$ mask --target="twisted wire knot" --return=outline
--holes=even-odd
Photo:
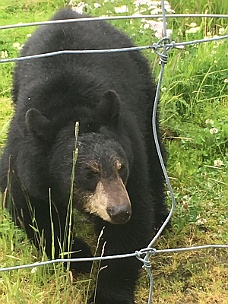
[[[146,249],[142,249],[139,251],[134,252],[136,253],[136,258],[143,263],[143,267],[146,268],[151,268],[151,263],[149,259],[150,254],[151,255],[155,255],[156,253],[156,249],[154,248],[144,248]]]
[[[170,48],[174,48],[175,46],[175,42],[171,42],[169,37],[163,37],[163,38],[158,41],[158,42],[153,44],[151,47],[154,51],[160,58],[160,63],[165,64],[169,63],[168,62],[168,57],[166,53]],[[164,50],[161,52],[157,51],[161,48]]]

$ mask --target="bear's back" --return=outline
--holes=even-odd
[[[123,111],[130,111],[137,114],[139,121],[143,121],[148,114],[148,108],[153,101],[154,88],[147,62],[139,51],[128,52],[97,54],[66,54],[36,59],[31,59],[18,62],[15,70],[13,95],[15,103],[17,103],[17,116],[23,117],[28,109],[33,108],[37,109],[50,119],[55,118],[64,121],[64,111],[68,120],[70,116],[83,121],[83,116],[88,116],[99,102],[105,91],[110,90],[115,90],[121,99]],[[24,46],[21,56],[33,55],[54,52],[64,50],[88,50],[121,48],[133,46],[131,40],[123,33],[104,21],[84,21],[78,22],[44,25],[37,29]],[[63,19],[71,19],[87,17],[76,13],[71,9],[64,9],[57,13],[52,20]]]

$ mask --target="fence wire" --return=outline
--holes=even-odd
[[[99,21],[104,20],[102,21],[114,20],[135,19],[144,19],[142,18],[149,19],[158,19],[163,18],[163,13],[162,15],[156,14],[157,15],[150,14],[152,15],[146,15],[116,16],[95,17],[81,18],[76,19],[58,20],[52,20],[41,22],[20,23],[16,24],[0,26],[0,30],[3,29],[8,29],[21,27],[36,26],[51,24],[57,24],[70,23],[86,21],[90,22],[93,21]],[[216,18],[228,18],[228,15],[222,14],[187,14],[189,15],[183,14],[166,14],[166,18],[171,18],[171,19],[187,17]]]
[[[148,304],[152,303],[153,281],[153,277],[151,267],[150,257],[159,254],[179,252],[216,248],[227,249],[228,245],[219,245],[215,244],[189,247],[165,249],[158,250],[152,246],[159,237],[172,216],[175,208],[175,199],[174,194],[166,169],[159,145],[156,126],[156,116],[160,92],[165,66],[168,61],[168,51],[171,49],[183,49],[185,46],[214,41],[218,40],[227,39],[228,35],[219,36],[215,37],[190,41],[176,43],[175,41],[170,41],[170,39],[167,35],[166,18],[200,17],[203,18],[228,18],[228,15],[216,14],[166,14],[164,0],[161,0],[162,15],[142,15],[118,16],[72,19],[40,22],[22,23],[17,24],[0,26],[0,30],[31,26],[55,24],[74,22],[86,22],[102,20],[109,20],[158,18],[162,18],[163,22],[163,38],[156,43],[146,46],[133,47],[116,49],[90,50],[66,50],[28,56],[13,58],[1,59],[0,63],[6,63],[39,58],[69,54],[88,54],[109,53],[120,52],[139,51],[148,49],[152,49],[160,58],[161,67],[156,92],[152,116],[152,129],[158,155],[161,166],[165,179],[168,188],[171,196],[172,204],[171,209],[167,218],[147,247],[132,253],[109,256],[104,256],[89,258],[77,258],[57,259],[10,267],[0,268],[0,272],[37,267],[55,263],[72,262],[82,262],[108,260],[127,258],[134,257],[141,261],[148,274],[150,282],[150,287],[149,291]]]

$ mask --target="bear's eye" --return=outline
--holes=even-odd
[[[92,180],[98,177],[98,173],[93,171],[89,169],[88,169],[86,173],[86,176],[85,176],[87,180]]]
[[[83,180],[82,178],[80,182],[81,187],[90,192],[94,192],[96,188],[99,179],[99,175],[98,173],[91,170],[91,168],[86,168],[85,170],[84,168],[84,173]]]
[[[127,182],[128,176],[128,170],[126,166],[122,164],[121,163],[121,167],[118,169],[118,173],[122,180],[123,180],[124,184],[128,183]]]
[[[122,166],[123,166],[121,162],[118,160],[115,162],[115,166],[118,171],[121,170]]]

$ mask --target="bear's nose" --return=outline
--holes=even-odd
[[[131,209],[130,205],[122,205],[120,206],[116,206],[107,208],[107,212],[111,219],[111,222],[114,224],[123,224],[127,222],[130,219],[131,215]]]

